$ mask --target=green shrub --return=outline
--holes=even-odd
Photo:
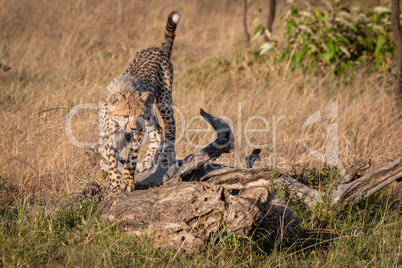
[[[315,8],[306,10],[302,10],[293,6],[286,16],[285,29],[285,36],[287,39],[287,45],[279,52],[279,58],[284,59],[292,69],[311,70],[317,72],[327,72],[332,69],[336,74],[342,74],[349,69],[368,64],[376,70],[387,70],[392,55],[395,48],[395,43],[390,34],[390,8],[380,6],[373,9],[366,9],[354,7],[350,9],[339,6],[339,1],[325,1],[327,8]]]

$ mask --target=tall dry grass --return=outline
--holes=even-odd
[[[247,48],[244,44],[241,3],[234,1],[66,1],[1,1],[0,13],[1,45],[0,52],[13,67],[9,72],[0,72],[0,177],[9,184],[19,186],[23,181],[23,189],[37,196],[44,197],[62,192],[69,193],[81,187],[89,180],[101,180],[101,171],[87,160],[83,149],[75,147],[67,140],[64,130],[64,117],[70,108],[82,103],[97,103],[109,81],[124,71],[138,49],[161,45],[167,15],[172,10],[178,10],[182,16],[177,32],[172,59],[175,70],[173,100],[180,111],[176,112],[178,135],[183,132],[185,138],[177,141],[177,155],[182,157],[197,150],[188,141],[200,145],[213,140],[213,130],[203,133],[190,133],[188,129],[209,127],[200,120],[189,121],[202,108],[214,115],[221,115],[232,120],[237,149],[224,160],[231,165],[242,165],[244,156],[254,148],[244,136],[246,122],[254,115],[268,120],[269,132],[248,134],[249,140],[256,145],[268,144],[262,153],[264,164],[271,165],[287,170],[294,164],[317,166],[323,164],[306,152],[301,140],[301,126],[308,116],[319,110],[324,114],[324,106],[331,102],[339,101],[338,118],[318,123],[306,129],[305,137],[309,146],[325,153],[325,132],[327,123],[339,123],[339,155],[345,163],[353,159],[355,134],[358,127],[357,150],[359,158],[372,157],[374,167],[402,154],[401,122],[401,109],[395,106],[391,85],[377,78],[377,74],[362,70],[351,76],[332,79],[328,76],[308,77],[302,74],[285,73],[285,62],[272,67],[271,57],[257,58],[253,53],[255,47]],[[96,141],[97,129],[97,111],[85,109],[73,118],[73,134],[81,141]],[[250,8],[250,30],[265,17],[264,1],[254,1]],[[250,121],[249,128],[268,128],[261,120]],[[282,116],[274,135],[273,122]],[[280,30],[280,14],[274,28]],[[283,13],[288,7],[280,5],[280,9]]]

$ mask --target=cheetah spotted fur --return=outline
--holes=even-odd
[[[106,154],[109,166],[108,177],[112,195],[123,191],[134,191],[134,178],[135,170],[140,171],[152,168],[155,164],[160,147],[162,131],[154,110],[154,105],[158,109],[164,124],[164,130],[165,142],[160,161],[171,165],[175,160],[175,121],[173,115],[172,90],[173,76],[173,68],[170,58],[176,27],[180,19],[179,12],[171,12],[168,18],[164,41],[161,49],[156,47],[140,50],[136,55],[123,75],[118,76],[109,83],[100,104],[99,125],[104,131],[100,131],[99,144],[106,144]],[[146,134],[148,151],[142,163],[137,164],[138,152],[144,140],[144,134]],[[121,139],[129,142],[129,148],[126,152],[125,159],[120,159],[119,155],[121,151]],[[118,161],[124,162],[124,171],[122,175],[117,170]]]

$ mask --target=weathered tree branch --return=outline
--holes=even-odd
[[[243,189],[253,187],[266,187],[270,185],[282,185],[290,194],[290,198],[295,202],[302,202],[310,208],[322,200],[324,196],[331,200],[332,205],[345,205],[359,201],[363,198],[367,198],[380,190],[394,181],[402,178],[402,158],[398,158],[387,165],[380,168],[375,171],[365,175],[355,181],[344,183],[340,183],[336,186],[327,194],[311,188],[305,185],[286,174],[282,174],[276,171],[267,168],[251,169],[229,168],[223,168],[212,171],[201,178],[201,181],[222,185],[229,189]]]
[[[349,166],[345,167],[339,157],[337,151],[333,148],[333,152],[338,161],[338,168],[340,169],[341,183],[348,183],[352,181],[360,172],[363,172],[371,167],[371,159],[361,159],[357,160],[355,156],[357,155],[355,153],[353,160],[353,161]],[[356,137],[355,142],[355,149],[356,147],[356,142],[357,144]],[[356,153],[356,148],[355,151]]]
[[[330,195],[333,205],[340,204],[344,205],[355,202],[363,198],[367,198],[380,190],[384,187],[390,184],[396,180],[402,178],[402,157],[394,160],[387,165],[380,168],[375,171],[365,175],[358,179],[354,181],[347,183],[340,183],[334,188],[330,191]]]
[[[261,160],[259,156],[259,155],[261,151],[261,149],[254,149],[252,153],[248,156],[246,158],[246,168],[252,168],[254,164],[255,161],[257,160]]]
[[[305,185],[286,174],[281,174],[280,172],[267,168],[250,169],[234,168],[226,167],[212,171],[201,178],[201,181],[203,181],[215,184],[221,185],[228,189],[245,189],[255,187],[266,187],[271,185],[275,185],[283,187],[290,193],[290,197],[293,202],[301,202],[310,207],[323,200],[321,199],[325,194],[317,190],[311,188]]]
[[[207,113],[201,109],[200,112],[201,116],[212,126],[217,133],[217,137],[215,141],[208,145],[200,151],[197,152],[186,157],[184,160],[180,161],[175,165],[169,168],[164,177],[164,181],[172,180],[171,183],[175,183],[184,179],[192,179],[187,177],[188,176],[208,163],[218,158],[222,153],[228,153],[234,149],[234,137],[232,132],[228,124],[219,117],[214,117]]]
[[[241,189],[253,187],[266,187],[270,185],[282,185],[290,193],[290,197],[293,201],[302,202],[310,208],[322,200],[324,196],[331,200],[332,205],[344,205],[356,202],[363,198],[367,198],[398,179],[402,178],[402,157],[393,161],[389,164],[380,168],[375,171],[365,175],[355,181],[340,183],[336,186],[327,194],[311,188],[305,185],[286,174],[282,174],[274,170],[267,168],[251,169],[231,168],[227,167],[214,170],[203,176],[200,180],[211,183],[222,185],[229,189]]]

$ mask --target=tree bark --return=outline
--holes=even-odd
[[[247,44],[251,43],[250,42],[250,35],[248,31],[247,24],[247,13],[248,7],[247,0],[244,0],[243,3],[243,26],[246,37]]]
[[[336,186],[331,190],[329,195],[332,201],[332,205],[344,205],[358,201],[369,197],[380,190],[384,187],[401,178],[402,178],[402,157],[394,160],[387,165],[380,168],[375,171],[365,175],[354,181],[347,183],[341,183]]]
[[[178,162],[177,164],[170,167],[165,176],[164,181],[171,181],[171,183],[175,183],[182,180],[187,180],[191,179],[191,175],[194,171],[198,170],[202,167],[216,159],[222,154],[231,152],[234,148],[234,137],[232,132],[228,124],[219,117],[214,117],[207,113],[201,109],[200,112],[201,116],[212,126],[217,133],[217,138],[215,141],[208,145],[200,151],[195,153],[188,156],[183,160]]]
[[[101,218],[109,222],[116,223],[121,231],[131,233],[135,235],[148,235],[152,236],[156,244],[161,247],[168,247],[189,252],[200,247],[224,227],[226,233],[242,233],[248,235],[253,228],[258,224],[261,217],[259,209],[247,199],[229,194],[222,186],[207,183],[191,182],[183,182],[178,185],[172,186],[164,186],[143,190],[137,190],[131,193],[118,195],[113,199],[99,202],[96,207],[100,212]],[[100,187],[93,183],[89,183],[83,191],[83,195],[94,197],[97,202],[100,195],[105,196],[101,191]]]
[[[274,170],[267,168],[252,169],[230,168],[227,167],[214,170],[203,176],[200,180],[211,183],[222,185],[229,189],[241,189],[253,187],[266,187],[270,185],[279,185],[284,186],[287,192],[288,191],[293,202],[303,202],[306,206],[311,207],[322,201],[324,197],[328,198],[331,202],[333,206],[345,205],[357,202],[363,198],[367,198],[393,182],[402,178],[402,157],[401,157],[382,167],[373,172],[365,175],[354,181],[346,182],[342,181],[326,194],[317,190],[311,188],[301,183],[287,174],[282,174]]]
[[[320,202],[325,194],[317,190],[311,188],[299,182],[290,176],[268,168],[248,169],[226,167],[212,171],[201,178],[200,180],[203,181],[216,184],[221,185],[228,189],[246,189],[256,187],[266,187],[272,185],[283,186],[290,193],[290,197],[293,202],[301,202],[310,207],[314,206],[317,202]]]
[[[402,30],[400,22],[400,0],[392,0],[391,5],[391,27],[393,34],[395,38],[396,46],[396,52],[392,70],[393,75],[395,80],[394,83],[394,89],[397,97],[397,101],[400,105],[402,102]]]
[[[276,12],[276,0],[269,0],[269,12],[267,22],[267,29],[271,34],[272,32],[272,25],[274,21]],[[270,41],[267,35],[265,33],[264,36],[264,40],[267,41],[265,42]]]

